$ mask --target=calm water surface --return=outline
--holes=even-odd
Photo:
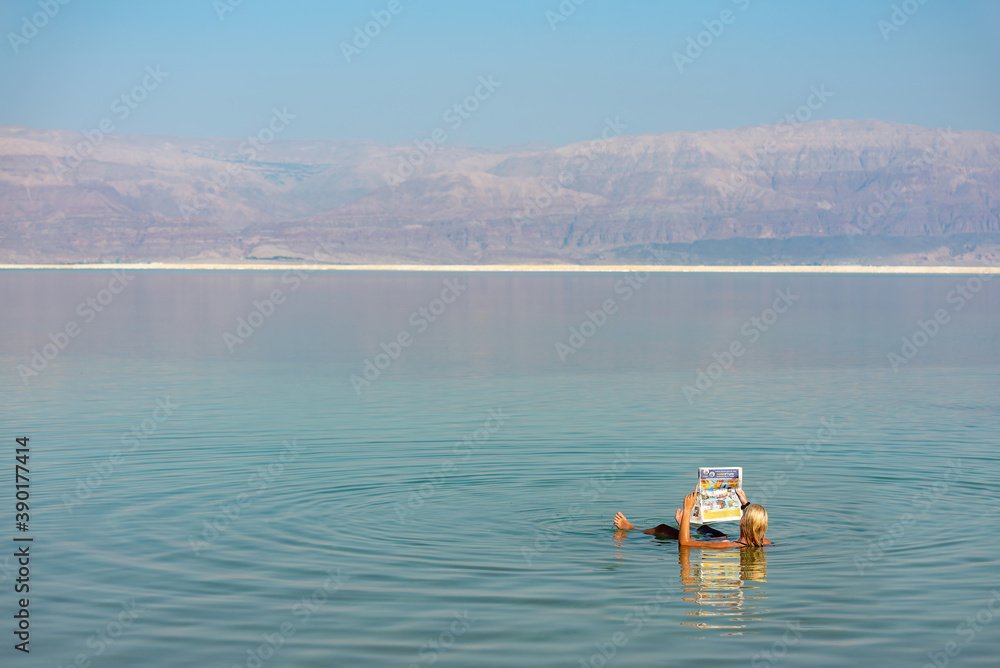
[[[13,476],[5,476],[0,540],[31,535],[30,656],[13,650],[15,559],[0,561],[5,643],[3,665],[182,666],[675,666],[712,664],[764,666],[923,665],[935,659],[963,666],[995,666],[1000,648],[1000,322],[1000,280],[968,285],[968,277],[753,275],[601,275],[151,272],[127,274],[123,286],[104,271],[0,272],[0,404],[9,470],[14,471],[14,437],[31,437],[31,530],[15,531]],[[639,527],[668,521],[702,465],[743,466],[749,498],[767,505],[773,546],[761,551],[679,549],[675,541],[614,533],[609,520],[620,509]]]

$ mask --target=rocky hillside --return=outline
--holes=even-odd
[[[429,142],[400,145],[352,142],[302,142],[181,139],[0,127],[0,263],[305,258],[334,262],[615,262],[638,258],[644,248],[673,263],[834,263],[856,261],[881,263],[1000,264],[1000,136],[981,132],[955,132],[871,121],[831,121],[708,132],[623,136],[555,148],[534,146],[492,150]]]

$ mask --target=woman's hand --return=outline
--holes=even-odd
[[[685,511],[688,511],[686,514],[690,515],[689,511],[695,506],[697,496],[697,492],[691,492],[684,497],[683,507]]]
[[[742,505],[747,503],[747,499],[746,495],[742,489],[738,488],[735,491]]]

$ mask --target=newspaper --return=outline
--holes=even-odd
[[[698,473],[698,482],[696,488],[696,503],[692,511],[691,522],[708,523],[726,521],[739,521],[742,516],[741,504],[735,490],[742,488],[742,467],[715,468],[701,467]]]

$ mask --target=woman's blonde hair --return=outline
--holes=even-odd
[[[768,517],[767,512],[764,507],[758,504],[751,504],[743,511],[743,518],[741,524],[741,537],[745,539],[747,544],[753,546],[763,546],[768,522]]]

